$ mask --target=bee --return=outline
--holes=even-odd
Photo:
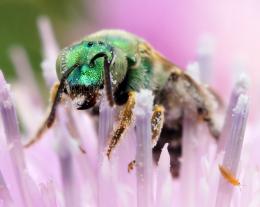
[[[154,107],[151,121],[152,141],[155,145],[152,150],[154,163],[158,164],[161,152],[165,144],[168,144],[168,150],[170,158],[170,171],[173,177],[178,177],[180,168],[180,159],[182,151],[181,140],[184,111],[188,111],[190,115],[207,123],[210,132],[216,139],[219,135],[219,130],[216,124],[214,113],[218,104],[217,98],[208,87],[196,81],[181,69],[158,52],[147,42],[141,38],[125,31],[119,30],[102,30],[86,37],[81,41],[65,48],[59,53],[56,63],[56,69],[59,82],[53,87],[52,96],[51,110],[47,118],[33,139],[24,146],[28,147],[37,141],[46,130],[52,126],[55,119],[57,106],[60,102],[64,94],[74,101],[78,110],[95,109],[99,107],[101,92],[104,89],[106,95],[110,106],[120,108],[119,119],[116,128],[112,131],[106,154],[110,158],[113,151],[133,121],[134,115],[133,111],[136,101],[136,93],[143,89],[148,89],[152,91],[155,98],[153,103]]]

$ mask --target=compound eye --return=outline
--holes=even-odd
[[[90,42],[87,43],[88,48],[89,47],[92,47],[94,43],[90,41]]]

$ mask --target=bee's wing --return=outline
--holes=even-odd
[[[186,110],[188,110],[191,116],[196,116],[198,120],[202,120],[206,122],[209,128],[209,130],[213,137],[218,138],[220,134],[220,128],[219,123],[216,116],[216,111],[223,105],[221,100],[219,96],[211,89],[204,85],[196,81],[190,76],[184,72],[180,70],[173,70],[170,76],[167,84],[171,87],[172,92],[174,96],[178,99],[182,107]]]

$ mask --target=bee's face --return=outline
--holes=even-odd
[[[96,104],[99,99],[100,92],[100,88],[98,87],[89,87],[77,85],[69,84],[70,83],[66,84],[65,93],[67,93],[72,100],[73,101],[73,105],[79,110],[83,110],[88,109],[92,107]]]
[[[111,48],[107,45],[101,42],[90,42],[84,41],[70,47],[63,49],[58,58],[56,67],[58,76],[60,81],[64,75],[69,69],[73,68],[72,72],[66,77],[65,84],[65,91],[75,103],[78,109],[87,109],[95,105],[97,101],[99,94],[99,89],[103,88],[104,82],[103,74],[104,68],[104,59],[98,56],[99,54],[104,52],[108,53],[108,57],[112,55],[111,51],[110,53]]]

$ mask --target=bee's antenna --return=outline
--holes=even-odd
[[[74,65],[71,69],[67,70],[63,75],[61,79],[53,102],[51,108],[51,110],[47,118],[41,127],[40,127],[35,136],[33,139],[29,140],[30,141],[23,146],[26,148],[27,148],[34,144],[35,143],[41,138],[43,134],[47,129],[51,127],[55,120],[56,115],[56,111],[57,107],[60,102],[62,95],[62,94],[64,91],[65,85],[65,81],[70,74],[78,65]]]
[[[112,92],[111,76],[110,69],[110,65],[113,63],[114,59],[114,55],[112,61],[110,61],[106,58],[105,57],[104,66],[105,81],[105,85],[106,93],[109,103],[111,107],[114,105],[114,100]]]
[[[52,106],[51,111],[46,121],[46,124],[47,128],[50,128],[53,123],[55,119],[56,110],[57,106],[59,103],[61,99],[63,91],[64,91],[65,83],[65,81],[67,78],[76,67],[78,67],[78,65],[77,64],[72,67],[72,68],[67,70],[63,75],[60,81],[60,82],[55,98]]]
[[[112,90],[111,76],[110,71],[110,66],[113,64],[114,60],[114,56],[115,58],[113,51],[112,52],[112,60],[109,60],[107,54],[105,53],[99,53],[93,57],[90,63],[91,64],[93,64],[94,60],[100,57],[104,57],[104,73],[105,79],[104,77],[105,83],[105,87],[107,98],[111,107],[114,105],[114,100]]]

